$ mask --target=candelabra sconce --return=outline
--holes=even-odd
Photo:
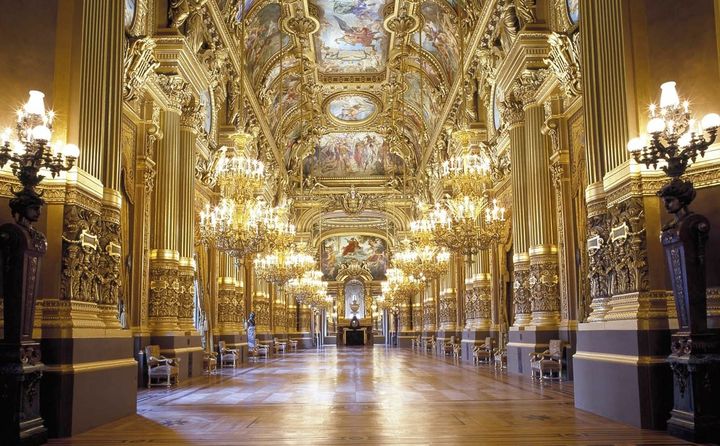
[[[44,201],[35,188],[45,177],[41,171],[45,170],[53,177],[73,167],[79,155],[77,145],[51,144],[53,112],[45,110],[43,93],[31,90],[29,100],[17,114],[16,133],[7,128],[2,134],[2,144],[0,148],[0,166],[4,167],[9,161],[10,167],[22,186],[20,190],[13,190],[14,197],[9,202],[15,223],[6,223],[0,227],[0,271],[4,304],[4,336],[0,344],[0,386],[3,402],[0,406],[0,444],[13,444],[32,445],[45,443],[47,435],[40,412],[40,383],[44,367],[39,343],[32,339],[33,324],[41,258],[48,248],[45,235],[32,226],[39,220]]]
[[[681,101],[675,88],[675,82],[666,82],[661,87],[660,106],[650,105],[650,119],[647,125],[648,139],[636,138],[628,142],[628,149],[638,163],[661,169],[672,179],[657,193],[662,199],[666,209],[674,218],[662,227],[661,240],[666,254],[678,318],[679,329],[672,337],[670,354],[668,361],[673,372],[674,392],[674,405],[668,424],[668,431],[673,435],[695,442],[720,442],[720,336],[707,331],[707,313],[705,247],[710,228],[708,219],[687,209],[696,196],[692,182],[680,178],[688,168],[715,140],[720,120],[720,116],[713,113],[706,115],[699,123],[693,118],[688,101]]]

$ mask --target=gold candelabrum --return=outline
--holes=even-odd
[[[440,164],[438,173],[445,187],[449,187],[457,194],[461,196],[467,196],[477,198],[481,197],[487,188],[490,177],[491,169],[491,164],[489,158],[468,150],[461,154],[451,157]]]
[[[291,279],[301,277],[307,272],[311,270],[315,267],[315,260],[313,256],[297,250],[292,244],[289,248],[279,249],[266,254],[258,254],[254,261],[254,265],[257,276],[266,281],[282,286]]]

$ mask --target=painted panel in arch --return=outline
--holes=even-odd
[[[453,79],[459,65],[460,54],[459,49],[459,44],[454,34],[453,15],[445,12],[442,7],[434,3],[428,2],[424,2],[421,8],[425,23],[422,30],[422,48],[434,55],[443,68],[448,79]],[[419,32],[416,32],[413,37],[416,44],[419,44],[420,38]]]
[[[329,111],[334,117],[342,121],[363,121],[371,117],[377,110],[377,105],[368,97],[360,95],[349,95],[338,97],[332,100],[329,105]]]
[[[125,0],[124,17],[124,25],[126,29],[130,29],[132,26],[135,18],[136,10],[136,0]]]
[[[304,172],[306,176],[310,175],[318,177],[358,177],[378,175],[391,175],[401,172],[403,164],[401,158],[394,154],[390,153],[388,145],[383,136],[373,132],[352,132],[350,133],[330,133],[322,136],[315,148],[314,153],[304,160]]]
[[[252,75],[257,70],[263,67],[272,56],[280,50],[280,32],[278,20],[280,16],[281,8],[279,4],[268,4],[250,17],[245,31],[246,35],[246,52],[245,52],[247,71]],[[283,33],[282,38],[283,46],[287,46],[290,40],[288,36]]]
[[[326,72],[375,72],[383,68],[386,58],[387,38],[382,25],[381,9],[385,3],[381,0],[317,0],[316,4],[321,9],[320,29],[316,36],[316,45],[320,69]]]
[[[421,84],[420,74],[416,72],[411,72],[406,74],[406,78],[407,88],[404,94],[405,101],[417,109],[422,110],[423,118],[428,128],[432,128],[432,123],[435,122],[440,110],[439,109],[440,101],[433,100],[432,93],[432,87],[428,84],[428,80],[425,78]]]
[[[567,9],[569,18],[573,25],[579,23],[580,17],[579,4],[579,0],[566,0]]]
[[[244,12],[247,13],[252,7],[255,3],[255,1],[253,0],[239,0],[236,6],[237,8],[237,13],[236,18],[238,21],[242,19],[243,13],[243,9],[240,5],[244,3]]]
[[[326,238],[321,244],[320,255],[321,268],[325,280],[333,280],[342,264],[355,260],[366,263],[376,280],[381,280],[385,278],[387,266],[387,253],[385,241],[381,238],[374,236],[350,235],[344,235]]]
[[[300,76],[296,73],[290,73],[285,75],[279,84],[275,85],[271,93],[270,108],[270,114],[273,126],[277,125],[281,113],[284,114],[288,111],[297,106],[299,101],[299,90]]]
[[[206,90],[200,94],[200,103],[203,108],[204,117],[203,118],[203,128],[205,133],[209,134],[212,129],[212,118],[213,114],[211,98],[210,91]]]
[[[263,83],[263,87],[266,89],[270,88],[272,84],[277,78],[280,74],[281,70],[281,66],[280,61],[277,61],[268,72]],[[294,56],[285,56],[282,65],[282,69],[283,73],[287,72],[291,70],[298,65],[298,59]]]

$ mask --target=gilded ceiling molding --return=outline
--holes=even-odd
[[[483,39],[485,31],[489,25],[496,12],[498,0],[488,0],[483,5],[474,29],[472,36],[469,41],[470,43],[466,48],[467,54],[474,54]],[[449,92],[448,98],[438,119],[438,123],[429,139],[427,147],[434,147],[436,142],[441,135],[444,125],[440,124],[445,122],[453,106],[456,97],[460,88],[460,80],[461,76],[454,80]],[[423,155],[419,168],[424,169],[432,153],[432,150],[426,150]],[[460,69],[468,70],[473,61],[472,58],[466,58],[465,66]]]

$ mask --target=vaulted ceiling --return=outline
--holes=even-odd
[[[262,108],[289,174],[319,177],[362,177],[399,175],[405,168],[413,170],[421,163],[431,137],[442,124],[440,118],[459,69],[463,47],[467,47],[471,37],[469,27],[479,6],[460,0],[303,0],[294,1],[238,0],[238,27],[244,19],[244,53],[247,81]],[[465,23],[465,29],[461,30],[457,23]]]

